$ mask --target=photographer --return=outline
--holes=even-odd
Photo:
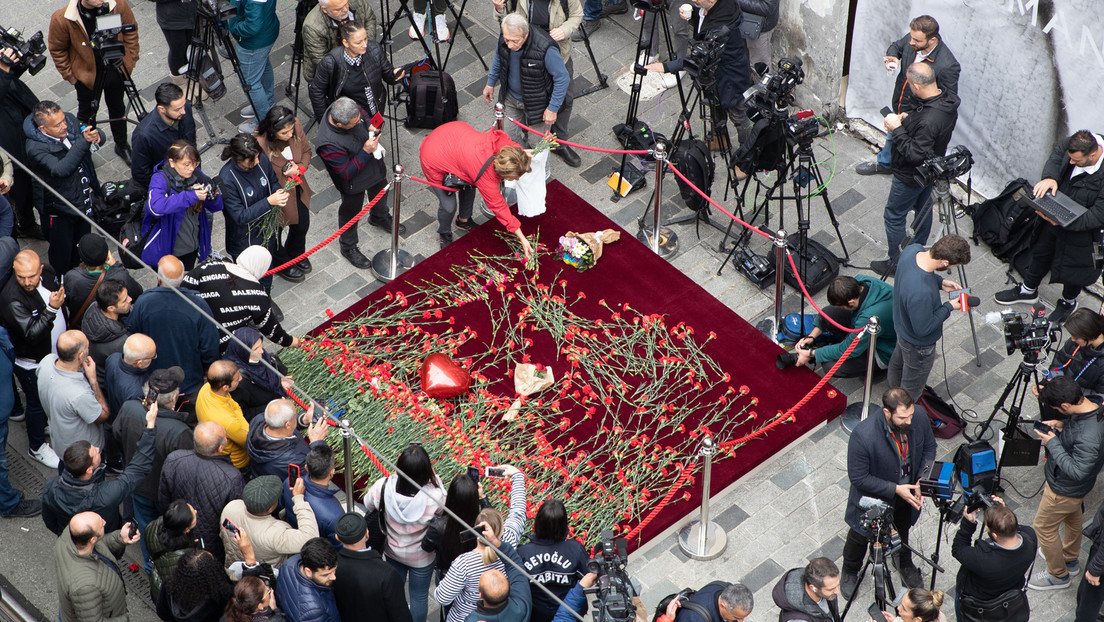
[[[687,598],[688,601],[696,604],[712,614],[711,620],[701,620],[701,614],[687,608],[683,608],[680,598],[672,598],[664,614],[660,616],[656,622],[742,622],[751,615],[754,608],[754,600],[752,592],[745,586],[739,583],[731,584],[721,581],[714,581],[703,587]]]
[[[944,156],[958,117],[959,98],[955,92],[943,88],[937,83],[934,71],[927,63],[916,63],[907,68],[908,87],[918,100],[915,111],[888,115],[884,122],[885,128],[891,134],[893,143],[891,167],[893,178],[883,217],[888,247],[889,260],[875,260],[870,267],[881,275],[890,274],[899,257],[906,232],[906,220],[910,211],[915,213],[912,244],[926,245],[931,229],[933,211],[929,204],[933,180],[922,177],[921,166],[930,159]]]
[[[715,34],[723,37],[725,28],[727,33],[715,72],[719,104],[725,111],[741,142],[746,139],[749,125],[743,94],[751,84],[746,50],[739,26],[743,14],[736,0],[693,0],[694,8],[689,20],[695,41],[702,41]],[[684,69],[684,59],[680,58],[663,63],[651,63],[645,66],[648,71],[674,73]]]
[[[855,427],[848,442],[847,469],[851,485],[845,517],[849,529],[844,548],[841,581],[842,594],[850,599],[858,584],[858,574],[867,551],[868,543],[875,535],[863,525],[864,511],[861,500],[865,497],[879,500],[891,505],[893,521],[903,544],[908,544],[910,527],[918,520],[923,501],[917,482],[924,465],[935,460],[936,445],[928,417],[922,408],[916,407],[910,394],[901,387],[888,389],[882,396],[883,416],[870,416]],[[903,547],[899,554],[898,566],[903,583],[911,587],[919,587],[922,580],[921,571],[913,564],[911,552]]]
[[[32,112],[39,99],[13,70],[19,59],[15,51],[5,47],[0,49],[0,150],[6,151],[11,157],[25,163],[27,159],[25,147],[26,137],[22,130],[22,123]],[[16,222],[16,235],[23,237],[41,237],[41,232],[35,223],[34,212],[34,188],[30,175],[22,168],[12,164],[12,171],[4,170],[3,175],[12,175],[12,183],[5,195],[11,203]]]
[[[1042,590],[1062,589],[1071,585],[1071,572],[1077,570],[1082,531],[1083,499],[1093,488],[1104,461],[1104,408],[1084,397],[1081,388],[1069,376],[1060,376],[1046,382],[1040,392],[1042,402],[1058,411],[1064,420],[1049,420],[1042,422],[1054,429],[1050,432],[1034,431],[1041,440],[1047,457],[1044,469],[1045,483],[1041,500],[1033,524],[1047,568],[1033,575],[1028,585],[1031,589]],[[1059,541],[1059,527],[1065,526],[1064,535]]]
[[[1025,575],[1034,562],[1037,545],[1036,535],[1031,527],[1019,525],[1016,515],[1004,505],[1004,501],[997,497],[992,497],[996,504],[985,508],[983,515],[989,538],[972,541],[977,525],[977,515],[980,508],[963,514],[952,545],[952,555],[961,565],[957,576],[955,606],[957,619],[962,620],[961,607],[964,601],[968,604],[978,601],[986,601],[997,598],[1010,590],[1023,590]]]
[[[1098,402],[1104,397],[1104,316],[1088,309],[1077,309],[1065,322],[1063,327],[1071,337],[1054,356],[1050,364],[1051,377],[1062,375],[1071,377],[1081,388],[1085,396]],[[1038,397],[1040,386],[1035,386],[1032,392]]]
[[[128,73],[132,72],[139,57],[139,44],[135,18],[126,0],[70,0],[68,6],[53,13],[49,27],[48,48],[61,77],[75,86],[78,104],[77,117],[82,124],[95,128],[97,120],[93,110],[93,100],[98,107],[100,94],[92,92],[99,73],[106,72],[102,77],[103,95],[107,105],[115,152],[129,167],[130,153],[126,115],[127,111],[122,77],[120,71],[109,67],[103,55],[101,45],[90,40],[97,31],[97,17],[110,13],[120,14],[123,26],[134,26],[129,32],[122,32],[116,35],[124,50],[122,65]]]
[[[1076,307],[1076,299],[1082,289],[1100,277],[1101,269],[1095,258],[1095,246],[1101,239],[1100,231],[1104,221],[1104,137],[1087,130],[1080,130],[1055,147],[1043,168],[1041,181],[1034,186],[1033,193],[1036,198],[1061,192],[1089,210],[1063,228],[1037,211],[1044,221],[1031,247],[1030,264],[1023,274],[1023,284],[997,293],[994,299],[1000,304],[1033,303],[1038,301],[1038,287],[1045,275],[1050,271],[1051,281],[1063,284],[1062,294],[1048,320],[1061,324]]]
[[[772,591],[772,597],[775,603],[780,609],[779,622],[838,622],[840,619],[837,602],[840,591],[840,570],[833,561],[825,557],[813,558],[805,568],[791,569],[781,578]]]
[[[156,166],[149,184],[150,188],[141,230],[147,231],[146,243],[141,252],[143,261],[154,266],[164,255],[174,255],[180,259],[186,270],[191,270],[197,262],[205,260],[210,253],[212,228],[209,214],[223,210],[223,200],[210,178],[200,169],[200,155],[194,144],[186,140],[176,140],[167,150],[161,163]]]
[[[896,338],[892,317],[893,287],[884,281],[863,275],[855,277],[845,276],[838,277],[828,286],[827,297],[830,306],[823,309],[823,314],[840,325],[855,329],[864,329],[872,316],[878,316],[880,323],[880,329],[877,339],[875,360],[879,369],[885,370],[893,354]],[[798,354],[797,365],[819,364],[826,370],[831,368],[854,339],[861,340],[848,359],[836,372],[837,378],[857,377],[863,375],[866,369],[866,354],[870,338],[863,333],[833,335],[823,347],[811,348],[815,341],[826,332],[839,333],[824,317],[817,315],[815,326],[808,336],[798,341],[796,345]]]

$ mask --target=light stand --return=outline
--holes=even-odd
[[[938,240],[945,234],[951,232],[952,227],[954,235],[959,235],[959,229],[952,198],[949,191],[949,179],[943,178],[937,178],[933,184],[933,191],[935,208],[938,215],[939,223],[934,239]],[[967,311],[975,355],[975,365],[981,368],[980,352],[974,317],[974,311],[972,307]],[[964,264],[958,265],[957,270],[959,281],[963,288],[969,288]]]

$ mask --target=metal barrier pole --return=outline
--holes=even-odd
[[[378,280],[388,282],[394,280],[403,272],[414,265],[413,257],[405,251],[399,249],[399,228],[401,220],[402,180],[404,169],[401,164],[396,164],[394,168],[393,187],[394,201],[392,235],[390,248],[379,251],[372,259],[372,270]]]
[[[866,419],[871,409],[870,399],[872,390],[874,365],[876,364],[875,359],[877,340],[876,336],[880,328],[880,322],[878,316],[871,316],[865,329],[869,340],[868,347],[867,365],[864,390],[861,405],[857,403],[848,405],[841,419],[841,425],[848,433],[852,432],[857,424]]]
[[[655,180],[653,218],[653,222],[650,229],[641,222],[637,238],[650,246],[652,250],[663,258],[668,258],[677,252],[678,244],[677,235],[670,229],[662,226],[661,210],[662,196],[662,181],[667,154],[665,144],[659,141],[653,150],[655,161]]]
[[[346,504],[346,512],[354,512],[354,505],[353,486],[355,478],[352,461],[352,436],[351,423],[347,418],[340,421],[341,426],[340,431],[342,439],[344,455],[344,473]]]
[[[709,513],[711,482],[711,472],[712,456],[717,452],[718,447],[710,437],[705,436],[698,454],[704,458],[702,501],[699,520],[692,522],[680,531],[679,544],[683,552],[693,559],[700,560],[708,560],[713,559],[721,555],[727,547],[727,535],[719,525],[710,521]]]
[[[504,113],[504,106],[501,102],[495,103],[495,129],[500,131],[504,131],[505,116]]]
[[[775,247],[775,269],[776,273],[775,294],[775,323],[774,330],[770,336],[772,340],[777,340],[777,335],[782,331],[783,319],[782,304],[784,292],[784,275],[788,264],[785,259],[786,243],[786,234],[784,230],[780,230],[775,233],[773,242]]]

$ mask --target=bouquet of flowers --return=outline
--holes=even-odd
[[[281,226],[287,225],[284,215],[285,206],[273,205],[268,213],[252,222],[249,226],[250,230],[264,241],[275,235]],[[285,168],[286,181],[283,187],[284,192],[289,192],[294,188],[303,183],[303,177],[307,171],[306,166],[294,164],[290,147],[285,147],[281,154],[286,159],[288,164]],[[294,201],[294,198],[289,198],[289,202]]]
[[[565,263],[575,267],[581,272],[595,265],[602,254],[604,245],[619,240],[620,233],[612,229],[588,233],[582,233],[568,232],[559,238],[561,259]]]

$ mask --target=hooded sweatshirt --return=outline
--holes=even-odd
[[[388,557],[410,567],[421,568],[435,563],[435,553],[422,550],[421,543],[429,522],[435,516],[441,513],[445,500],[445,493],[442,483],[436,475],[430,484],[421,488],[414,496],[410,497],[396,493],[397,475],[393,474],[388,477],[377,480],[365,495],[364,503],[369,511],[379,509],[381,495],[384,495],[385,516],[387,531],[385,550]]]
[[[99,309],[98,302],[93,301],[85,312],[82,320],[81,329],[89,341],[89,354],[96,364],[97,378],[101,387],[106,385],[106,360],[111,354],[122,351],[122,347],[130,332],[126,325],[120,320],[115,320],[107,317]]]
[[[778,622],[800,621],[817,622],[832,622],[834,618],[809,596],[805,590],[803,578],[803,569],[790,569],[775,586],[772,592],[772,599],[781,610]],[[835,601],[827,599],[821,599],[830,609],[835,607]]]

